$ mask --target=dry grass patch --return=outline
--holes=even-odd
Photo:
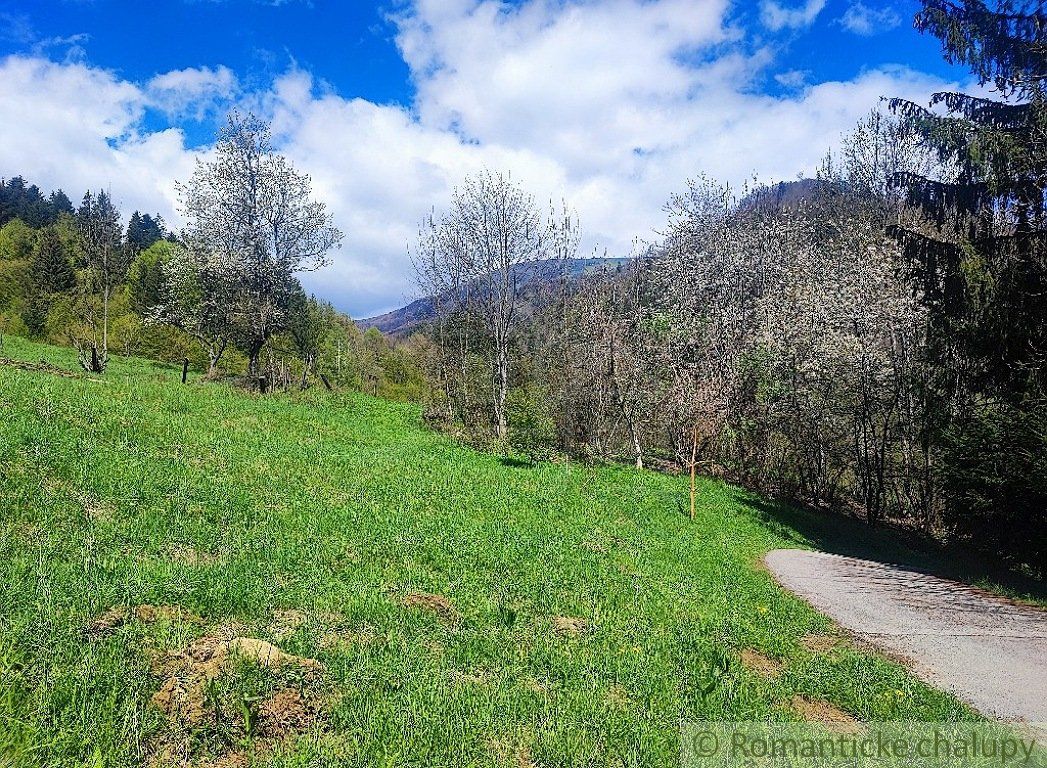
[[[436,614],[442,619],[450,623],[457,622],[460,617],[456,608],[448,598],[440,595],[417,592],[411,592],[404,597],[402,602],[406,606],[412,608],[419,608]]]
[[[515,768],[531,768],[535,765],[532,761],[531,751],[528,745],[499,738],[493,738],[488,741],[488,749],[495,760],[495,764],[501,766],[511,766]]]
[[[830,635],[816,634],[809,634],[803,636],[800,641],[802,647],[810,653],[818,655],[827,653],[836,648],[840,643],[839,639]]]
[[[367,646],[377,643],[381,637],[376,629],[366,624],[356,629],[329,629],[322,634],[318,643],[320,648],[324,650],[331,650],[356,646]]]
[[[619,710],[627,708],[631,702],[631,700],[625,687],[619,684],[614,684],[608,688],[604,698],[605,702],[609,708]]]
[[[850,734],[863,732],[863,727],[861,723],[850,715],[829,702],[819,699],[812,699],[799,695],[791,697],[790,706],[795,712],[809,722],[822,724],[829,730],[837,733]]]
[[[101,637],[119,628],[132,621],[148,624],[160,621],[179,622],[202,625],[205,621],[193,612],[180,606],[142,604],[134,607],[116,606],[108,609],[93,619],[86,627],[87,634],[92,637]]]
[[[740,654],[741,663],[746,668],[766,678],[774,678],[781,674],[784,668],[782,662],[767,656],[753,649],[743,649]]]
[[[213,552],[197,549],[190,546],[179,544],[174,544],[164,549],[164,557],[179,564],[194,567],[213,565],[224,561],[223,557]]]
[[[272,619],[268,627],[269,633],[278,640],[283,640],[293,634],[308,621],[308,616],[302,611],[290,609],[292,610],[279,610],[274,612]]]
[[[25,371],[42,372],[64,378],[69,378],[74,379],[81,378],[80,374],[64,369],[60,368],[43,360],[38,362],[34,362],[23,360],[17,360],[4,357],[0,357],[0,365],[16,368]]]
[[[556,633],[562,636],[576,637],[586,633],[589,629],[589,624],[583,619],[577,617],[557,616],[552,619],[553,627]]]
[[[530,677],[525,681],[524,686],[527,690],[536,695],[542,697],[548,696],[550,692],[550,687],[547,682],[533,677]]]
[[[453,678],[458,682],[466,685],[479,686],[485,686],[491,681],[494,675],[490,670],[482,667],[479,667],[466,670],[454,670],[452,673]]]

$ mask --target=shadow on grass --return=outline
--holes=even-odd
[[[532,461],[515,457],[501,456],[498,461],[504,466],[514,468],[532,468],[536,465]]]
[[[740,491],[737,499],[741,508],[748,510],[767,527],[787,542],[795,542],[796,547],[808,547],[833,554],[894,564],[916,571],[981,587],[1002,595],[1047,607],[1047,583],[1015,571],[967,547],[957,546],[947,547],[923,534],[893,528],[873,527],[860,520],[839,514],[760,499]]]

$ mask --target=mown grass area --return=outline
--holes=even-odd
[[[421,425],[419,409],[352,393],[257,396],[194,380],[183,387],[175,367],[116,357],[104,377],[70,377],[0,365],[0,764],[61,766],[190,765],[636,765],[677,764],[680,721],[810,717],[819,707],[796,706],[800,699],[863,720],[971,718],[970,711],[893,663],[852,646],[812,609],[780,589],[758,563],[767,550],[803,540],[796,529],[770,519],[761,502],[721,482],[701,481],[697,520],[687,518],[687,479],[623,468],[560,463],[520,467],[458,445]],[[213,674],[192,676],[216,644],[235,636],[261,639],[323,666],[290,663],[267,668],[245,655]],[[0,355],[75,369],[72,353],[8,337]],[[202,709],[186,716],[164,709],[178,689]]]

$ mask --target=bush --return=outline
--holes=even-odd
[[[532,464],[542,460],[549,460],[553,455],[556,442],[556,426],[547,408],[548,398],[544,390],[536,386],[528,386],[510,391],[507,401],[507,416],[509,435],[509,443],[512,450],[528,458]]]

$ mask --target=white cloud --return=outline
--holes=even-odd
[[[147,98],[139,87],[105,71],[77,63],[58,64],[39,58],[9,57],[0,61],[0,113],[5,116],[4,138],[0,145],[0,175],[22,174],[45,189],[64,188],[73,200],[89,188],[111,188],[115,199],[125,208],[160,211],[169,217],[173,212],[174,196],[173,181],[191,168],[191,159],[185,150],[181,132],[175,129],[149,133],[139,132]]]
[[[808,0],[802,5],[795,7],[785,6],[774,0],[762,0],[760,7],[762,23],[773,31],[779,31],[783,29],[796,29],[806,27],[812,24],[826,4],[826,0]]]
[[[302,169],[313,176],[316,195],[327,202],[347,238],[330,267],[304,278],[307,287],[361,317],[395,306],[411,293],[407,249],[424,214],[446,204],[451,189],[468,173],[484,167],[509,171],[540,200],[565,198],[581,215],[585,249],[627,254],[635,237],[652,239],[664,220],[663,203],[700,171],[737,185],[757,172],[764,181],[812,172],[829,147],[885,94],[922,100],[949,84],[903,68],[872,70],[848,82],[814,83],[779,98],[761,94],[754,85],[774,63],[770,49],[751,49],[727,20],[727,0],[531,0],[510,8],[488,0],[420,0],[399,21],[398,43],[416,86],[417,98],[411,106],[382,105],[336,93],[294,67],[261,92],[241,94],[236,99],[272,118],[277,145]],[[236,77],[223,68],[179,70],[138,85],[84,64],[55,64],[40,59],[13,57],[0,61],[0,114],[5,114],[5,136],[0,145],[0,175],[23,174],[44,188],[63,187],[73,198],[88,187],[110,186],[125,210],[155,210],[176,223],[173,181],[189,177],[195,156],[179,129],[151,133],[142,126],[146,110],[165,100],[184,115],[237,93]]]
[[[788,70],[777,74],[773,77],[779,84],[786,88],[800,88],[806,85],[810,72],[803,70]]]
[[[146,84],[145,89],[153,105],[174,117],[193,117],[201,121],[206,115],[231,99],[237,94],[239,86],[236,75],[228,67],[220,66],[216,68],[201,67],[176,70],[155,76]]]
[[[891,7],[871,8],[861,2],[856,2],[848,7],[844,14],[838,21],[847,30],[862,36],[869,36],[892,29],[900,25],[901,21],[900,15]]]

